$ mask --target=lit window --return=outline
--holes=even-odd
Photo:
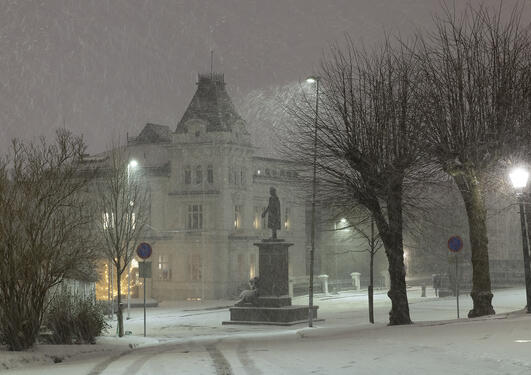
[[[290,228],[290,208],[286,207],[285,209],[284,224],[284,228],[285,230],[289,230]]]
[[[202,266],[201,261],[201,256],[198,254],[191,254],[189,260],[189,279],[192,281],[200,281],[202,278],[202,274],[201,270]]]
[[[195,172],[195,184],[201,184],[203,180],[202,168],[201,166],[197,166]]]
[[[213,184],[214,180],[213,167],[212,165],[208,165],[207,168],[207,181],[209,184]]]
[[[102,214],[102,225],[105,230],[110,228],[114,228],[114,213],[108,214],[110,213],[106,212]]]
[[[105,230],[109,228],[111,224],[110,221],[109,213],[107,212],[106,212],[102,214],[103,228]]]
[[[188,230],[196,230],[201,229],[203,228],[203,224],[202,205],[194,204],[188,206],[187,226],[186,226]]]
[[[260,207],[254,207],[254,215],[253,226],[256,230],[260,229],[261,215],[261,211]]]
[[[191,168],[188,164],[184,169],[184,181],[186,185],[192,184],[191,183]]]
[[[168,256],[164,255],[159,255],[158,259],[158,263],[159,279],[160,280],[166,281],[171,280],[171,269],[170,271]]]
[[[240,229],[241,227],[241,217],[242,207],[239,205],[235,205],[234,208],[234,228],[236,229]]]
[[[256,275],[256,255],[254,254],[250,254],[250,260],[249,275],[249,279],[253,279]]]

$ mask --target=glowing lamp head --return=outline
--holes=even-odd
[[[306,81],[307,83],[312,84],[317,82],[320,78],[321,77],[311,76],[306,79]]]
[[[135,160],[131,160],[129,163],[129,167],[134,168],[136,168],[138,166],[138,162]]]
[[[529,172],[523,168],[519,167],[514,169],[513,169],[509,176],[512,184],[515,189],[522,189],[526,187],[529,176]]]

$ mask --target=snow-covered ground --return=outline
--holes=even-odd
[[[133,334],[120,339],[113,336],[114,328],[95,345],[71,346],[38,345],[34,350],[22,353],[0,352],[0,368],[13,368],[8,373],[31,374],[162,374],[166,373],[193,374],[395,374],[531,374],[531,317],[521,311],[525,301],[525,291],[521,289],[496,290],[493,302],[497,316],[471,320],[464,318],[456,320],[456,302],[454,297],[435,298],[429,288],[427,297],[420,297],[420,289],[412,287],[409,291],[411,316],[415,323],[411,326],[390,327],[386,325],[390,301],[382,291],[375,296],[375,326],[367,322],[367,298],[364,293],[352,292],[328,296],[318,295],[315,302],[320,306],[319,317],[326,319],[315,323],[311,329],[301,325],[289,327],[220,325],[230,317],[227,307],[234,301],[186,302],[162,303],[160,307],[148,309],[147,337],[143,338],[143,309],[131,309],[131,319],[126,321],[125,328]],[[460,297],[461,317],[465,317],[471,306],[471,299],[465,295]],[[307,304],[307,297],[296,297],[293,304]],[[52,365],[54,358],[62,363]]]

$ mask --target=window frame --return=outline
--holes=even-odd
[[[204,225],[203,218],[203,205],[198,203],[193,203],[188,205],[186,220],[186,229],[190,231],[197,230],[202,230]]]

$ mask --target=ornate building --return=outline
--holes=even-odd
[[[270,185],[277,189],[281,203],[282,217],[282,230],[279,237],[294,243],[290,250],[290,275],[304,275],[306,270],[305,251],[305,210],[302,197],[298,194],[296,186],[297,174],[290,163],[259,154],[251,139],[246,123],[236,111],[227,92],[223,74],[208,74],[198,76],[197,90],[176,129],[148,123],[137,137],[128,139],[128,151],[131,159],[136,159],[149,187],[151,205],[149,227],[145,240],[153,246],[153,279],[147,286],[149,295],[158,300],[191,298],[211,299],[237,295],[238,289],[257,273],[258,252],[253,243],[271,235],[261,214],[267,205]]]

